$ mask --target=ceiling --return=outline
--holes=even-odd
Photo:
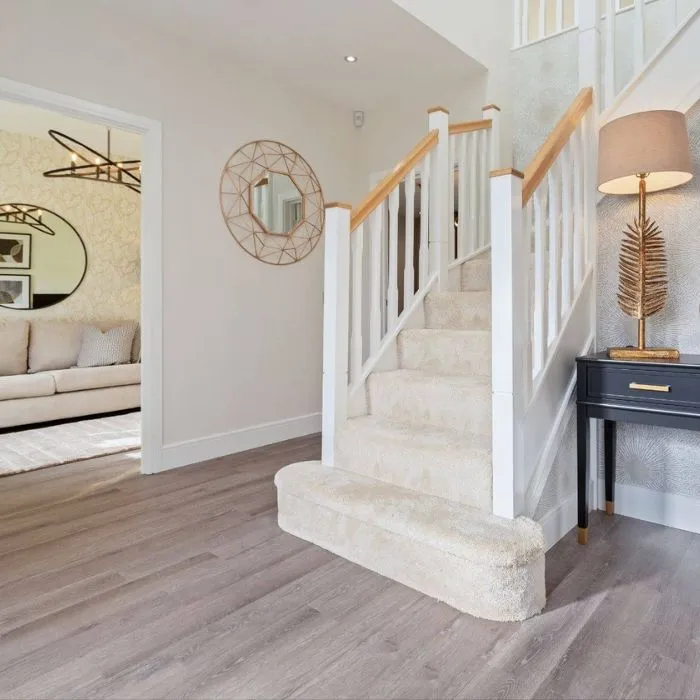
[[[293,86],[346,108],[368,110],[417,94],[429,104],[446,87],[465,82],[486,70],[481,65],[390,0],[220,0],[119,0],[98,0],[111,12],[121,15],[130,22],[136,21],[192,46],[205,47],[207,51],[227,56],[243,65],[254,63],[257,69]],[[356,55],[360,59],[354,64],[345,63],[344,55]]]
[[[50,140],[48,129],[54,129],[75,138],[98,151],[106,154],[107,131],[105,126],[65,116],[55,112],[25,104],[0,100],[0,130],[23,134]],[[125,158],[139,158],[141,137],[137,134],[111,129],[112,153]],[[68,165],[69,154],[67,152],[66,159]]]

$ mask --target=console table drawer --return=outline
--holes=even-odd
[[[611,399],[651,403],[696,406],[700,407],[700,375],[670,368],[629,367],[609,364],[609,365],[588,366],[586,393],[593,399]]]

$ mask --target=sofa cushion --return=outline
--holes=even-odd
[[[55,371],[51,373],[55,381],[57,393],[63,393],[136,384],[140,384],[140,372],[141,366],[137,364],[122,364],[110,366],[87,368],[74,368]]]
[[[77,367],[84,368],[125,364],[131,362],[133,342],[137,327],[136,322],[128,322],[105,331],[95,326],[84,326],[82,342],[77,361]]]
[[[28,346],[29,336],[29,322],[25,320],[11,320],[0,320],[0,376],[21,375],[27,373]]]
[[[54,378],[48,373],[41,373],[43,374],[31,375],[27,374],[14,376],[6,376],[0,377],[0,401],[5,400],[49,396],[54,394],[56,390]]]
[[[31,325],[29,347],[29,373],[69,368],[76,365],[82,341],[83,324],[75,322],[57,321],[33,321]]]

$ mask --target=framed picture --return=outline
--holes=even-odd
[[[0,274],[0,306],[7,308],[22,310],[27,310],[31,308],[31,275]]]
[[[30,269],[31,265],[31,242],[32,238],[30,234],[6,232],[0,232],[0,269]]]

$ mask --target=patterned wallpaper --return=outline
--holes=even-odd
[[[663,193],[650,194],[648,201],[648,214],[657,221],[664,233],[669,261],[669,298],[666,308],[647,322],[647,339],[649,344],[675,346],[683,352],[700,354],[700,237],[698,229],[700,218],[700,102],[687,114],[695,178],[685,186]],[[697,464],[700,453],[700,432],[677,430],[621,423],[618,428],[617,482],[700,499],[700,469]],[[626,222],[632,220],[636,212],[636,199],[632,197],[608,197],[601,200],[598,207],[598,246],[597,331],[599,348],[628,344],[635,341],[635,322],[621,312],[616,301],[618,281],[617,267],[622,231]],[[576,491],[576,422],[571,418],[534,517],[540,519]],[[603,476],[601,443],[599,458],[599,477]]]
[[[511,55],[511,69],[514,92],[513,102],[515,139],[514,150],[514,166],[521,170],[525,168],[568,107],[578,92],[578,32],[572,31],[546,41],[533,44],[513,51]]]
[[[20,202],[34,204],[57,213],[69,221],[83,238],[88,254],[87,273],[82,284],[71,297],[56,305],[36,311],[19,311],[0,308],[0,314],[13,318],[26,317],[30,319],[48,318],[72,320],[95,320],[140,319],[140,197],[128,189],[100,183],[90,183],[69,179],[63,180],[44,178],[42,172],[51,168],[64,166],[69,163],[67,151],[51,141],[0,130],[0,202]]]

